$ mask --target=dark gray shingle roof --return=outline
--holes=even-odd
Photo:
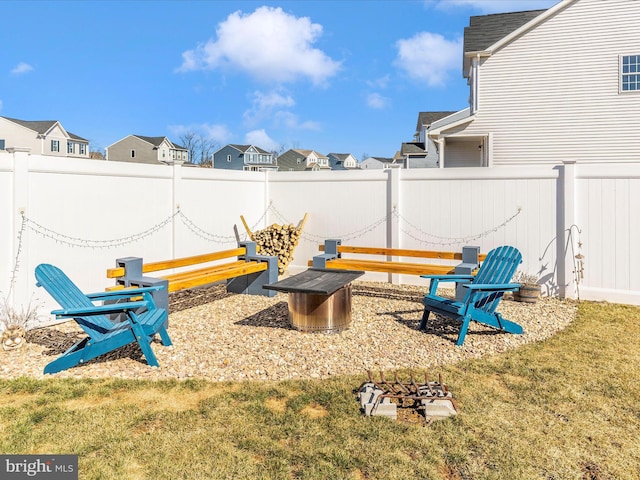
[[[471,16],[469,26],[464,28],[464,52],[482,51],[516,30],[538,16],[547,10],[532,10],[530,11],[515,12],[477,16]]]
[[[269,154],[271,153],[257,146],[253,145],[248,145],[228,144],[232,147],[244,153],[250,148],[253,147],[260,153],[263,154]]]
[[[155,147],[159,147],[166,138],[177,150],[188,150],[183,146],[181,146],[175,143],[170,141],[167,137],[162,136],[158,137],[153,137],[138,135],[132,135],[143,140],[155,146]]]
[[[420,132],[423,125],[430,125],[434,122],[440,119],[456,113],[455,111],[435,111],[431,112],[419,112],[418,120],[416,128],[416,132]]]
[[[59,122],[55,120],[35,121],[26,121],[8,117],[3,116],[5,119],[34,131],[40,134],[44,134],[54,125]],[[67,132],[73,140],[87,142],[89,141],[68,131]]]

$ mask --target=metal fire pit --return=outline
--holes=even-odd
[[[361,271],[333,270],[328,269],[310,269],[297,275],[292,276],[272,284],[264,285],[264,288],[288,293],[288,316],[293,327],[304,332],[313,332],[336,333],[348,328],[351,322],[351,282],[365,273]]]
[[[351,322],[351,285],[346,285],[329,295],[290,292],[288,296],[289,319],[293,327],[301,331],[310,332],[322,331],[328,333],[341,331],[349,327]]]

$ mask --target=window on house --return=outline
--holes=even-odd
[[[640,55],[630,55],[626,56],[621,56],[620,83],[620,88],[622,92],[633,91],[640,91]]]
[[[72,154],[74,153],[74,146],[73,142],[67,142],[67,153]]]
[[[84,144],[79,144],[79,154],[84,155],[86,154],[86,145]]]
[[[51,151],[54,152],[59,152],[59,141],[57,140],[51,140]]]
[[[0,150],[5,150],[5,139],[0,139]]]
[[[230,164],[231,160],[231,155],[227,155],[227,162],[229,162]]]
[[[132,149],[131,152],[131,158],[135,158],[135,152],[136,154],[135,150]]]
[[[302,160],[299,158],[296,159],[297,163],[297,164],[301,164]]]

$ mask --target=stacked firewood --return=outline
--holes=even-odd
[[[260,255],[275,256],[278,258],[278,271],[280,275],[284,274],[288,266],[293,259],[293,252],[298,243],[301,233],[301,229],[291,224],[287,225],[282,225],[274,224],[262,230],[253,233],[253,238],[257,245]]]
[[[252,240],[256,242],[257,250],[260,255],[270,256],[274,256],[278,258],[278,272],[280,276],[285,273],[288,266],[293,259],[293,253],[295,248],[298,244],[302,231],[308,215],[306,213],[303,219],[297,227],[292,224],[284,225],[274,224],[260,231],[251,232],[244,218],[240,216],[249,236]]]

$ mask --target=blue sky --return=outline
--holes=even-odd
[[[404,141],[412,141],[419,111],[459,110],[467,107],[468,89],[462,74],[462,36],[470,16],[551,7],[559,0],[413,0],[179,1],[6,1],[2,1],[4,23],[0,36],[0,115],[25,120],[59,120],[66,129],[91,141],[91,148],[100,150],[130,134],[168,137],[177,144],[185,131],[203,135],[220,146],[230,143],[257,145],[267,149],[311,148],[322,153],[353,153],[359,160],[364,156],[392,157]]]

